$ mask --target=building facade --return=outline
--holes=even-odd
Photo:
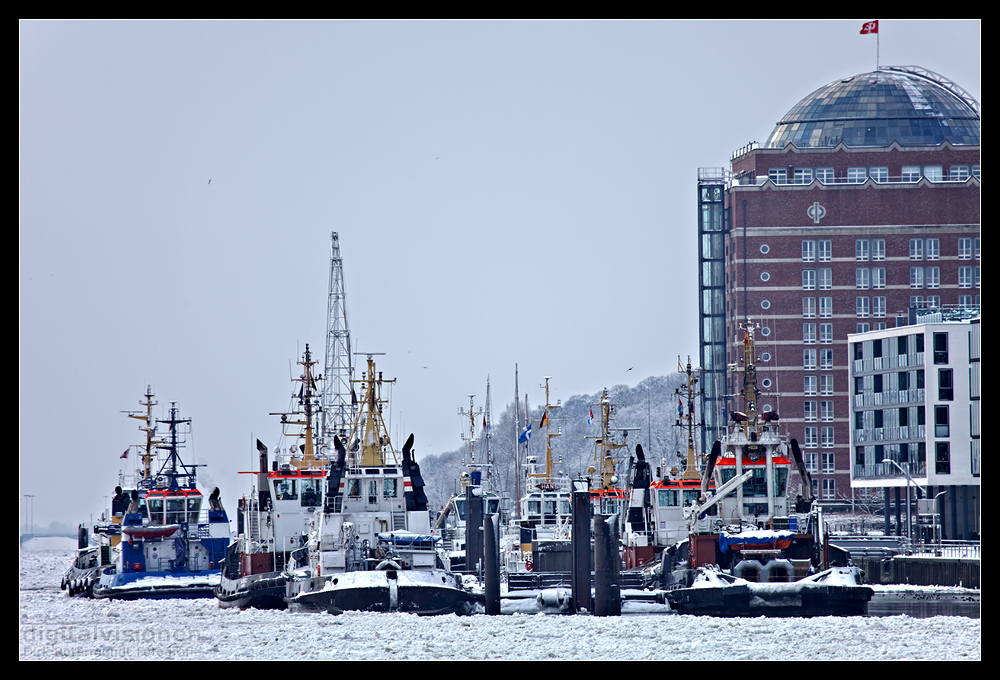
[[[851,487],[883,492],[887,515],[894,492],[897,511],[905,507],[904,494],[910,494],[910,510],[918,510],[917,495],[934,502],[924,515],[924,522],[939,524],[944,539],[972,539],[981,536],[980,482],[981,478],[981,323],[974,309],[952,308],[916,315],[916,324],[849,335],[851,402]],[[896,521],[901,529],[905,522]]]
[[[725,367],[740,361],[743,345],[739,324],[749,320],[759,325],[757,368],[764,410],[779,410],[785,432],[798,439],[813,480],[813,494],[833,507],[848,507],[857,500],[851,481],[851,395],[848,335],[895,327],[911,307],[980,305],[980,106],[956,84],[917,67],[887,67],[876,72],[840,79],[809,94],[783,117],[765,144],[750,144],[734,153],[727,168],[701,168],[698,177],[701,360],[705,375],[703,451],[720,435],[739,389]]]

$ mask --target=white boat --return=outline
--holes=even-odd
[[[394,448],[383,419],[383,385],[395,380],[385,380],[377,370],[371,354],[367,356],[367,375],[361,380],[364,397],[360,405],[353,441],[347,446],[335,436],[336,459],[329,468],[322,508],[316,511],[307,547],[302,550],[307,566],[288,573],[286,601],[290,610],[338,613],[349,610],[435,614],[472,612],[479,597],[463,588],[461,577],[447,569],[438,556],[436,546],[440,539],[432,535],[423,478],[412,454],[413,434],[399,451]]]

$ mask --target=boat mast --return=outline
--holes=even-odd
[[[612,428],[613,414],[619,404],[611,404],[606,387],[604,389],[599,403],[591,405],[599,407],[601,433],[597,437],[595,442],[594,465],[591,470],[600,474],[600,489],[609,489],[617,486],[618,479],[616,473],[616,467],[623,457],[618,453],[620,449],[628,447],[626,443],[614,441],[612,431],[619,428]],[[627,429],[623,429],[623,431],[627,438]]]
[[[313,360],[307,343],[304,358],[296,363],[303,366],[303,371],[299,378],[292,380],[301,384],[296,397],[299,408],[292,413],[273,413],[269,415],[281,415],[283,435],[305,439],[302,447],[295,445],[289,448],[290,464],[300,468],[312,468],[316,466],[313,420],[322,412],[316,397],[318,376],[316,376],[314,368],[318,362]],[[285,431],[285,425],[304,427],[304,430],[290,433]],[[289,419],[289,417],[303,419]]]
[[[382,383],[394,383],[395,379],[384,379],[381,372],[376,372],[373,356],[380,353],[365,353],[367,362],[366,375],[362,380],[350,380],[361,384],[363,396],[353,427],[355,439],[351,444],[348,454],[352,457],[352,464],[367,467],[386,465],[386,450],[391,454],[395,465],[400,464],[391,443],[390,436],[382,415],[383,405],[389,401],[381,396]],[[360,457],[357,451],[360,446]]]
[[[469,460],[468,464],[463,459],[463,468],[467,465],[470,469],[470,473],[476,470],[475,447],[475,420],[477,416],[483,415],[483,411],[481,408],[477,413],[474,409],[474,394],[469,395],[470,406],[468,412],[459,408],[458,415],[463,418],[468,417],[469,425],[469,433],[467,438],[463,432],[462,437],[463,441],[467,441],[469,445]],[[472,480],[463,478],[463,484]]]
[[[146,433],[146,442],[142,453],[143,471],[142,480],[148,480],[152,475],[152,461],[154,457],[153,450],[161,442],[155,439],[155,424],[152,415],[152,407],[158,404],[152,400],[154,396],[150,385],[146,387],[145,401],[141,401],[140,405],[145,406],[145,413],[137,412],[125,412],[128,417],[142,421],[145,425],[139,427],[139,430]]]
[[[348,441],[356,418],[356,405],[351,396],[351,381],[353,370],[350,335],[347,317],[347,303],[344,285],[343,263],[340,251],[338,232],[331,232],[331,249],[324,384],[322,396],[322,416],[320,436],[324,443],[329,443],[336,434],[344,441]]]
[[[529,472],[526,476],[530,478],[538,478],[542,480],[536,486],[543,490],[556,490],[559,485],[555,477],[553,456],[552,455],[552,439],[561,436],[561,432],[552,433],[550,411],[561,407],[561,402],[554,405],[550,404],[549,384],[550,376],[546,376],[544,386],[546,399],[542,420],[539,425],[540,429],[544,424],[545,430],[545,452],[546,460],[545,471],[541,473]]]
[[[687,429],[687,445],[686,468],[680,478],[686,480],[702,480],[697,460],[694,435],[695,428],[701,425],[695,422],[694,403],[695,396],[701,394],[702,390],[696,390],[696,386],[703,371],[699,369],[692,369],[690,356],[688,356],[686,368],[681,363],[680,357],[678,357],[678,372],[684,375],[684,382],[682,386],[684,390],[683,397],[680,389],[675,389],[675,394],[679,398],[678,417],[675,425]],[[686,401],[687,409],[683,408]]]

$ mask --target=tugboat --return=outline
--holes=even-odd
[[[181,428],[190,425],[190,419],[179,419],[176,404],[171,405],[169,419],[155,421],[170,427],[165,443],[155,439],[155,426],[151,425],[152,392],[147,390],[147,415],[128,414],[147,422],[147,446],[142,474],[135,487],[126,493],[120,485],[112,502],[112,519],[95,527],[95,532],[101,537],[100,562],[108,554],[111,564],[101,566],[98,580],[91,587],[92,597],[117,599],[210,597],[219,581],[220,570],[229,536],[229,519],[220,501],[217,487],[210,496],[207,513],[202,506],[203,496],[197,487],[196,466],[185,464],[178,453],[183,442]],[[152,474],[153,447],[167,452],[157,474]]]
[[[874,590],[864,585],[861,570],[849,564],[849,556],[830,547],[825,534],[821,508],[811,496],[811,483],[796,439],[785,442],[779,434],[777,411],[758,411],[754,339],[755,323],[745,322],[742,383],[743,411],[731,412],[729,431],[713,445],[697,500],[683,508],[688,528],[688,541],[665,553],[664,564],[675,558],[674,569],[665,569],[667,595],[672,607],[681,613],[721,616],[791,616],[864,615]],[[791,461],[786,457],[788,445],[810,498],[790,504],[786,488]],[[710,482],[715,481],[716,494],[709,493]],[[708,514],[714,506],[718,516]]]
[[[367,355],[367,376],[360,381],[364,397],[357,416],[353,439],[346,447],[339,437],[333,438],[337,456],[328,471],[322,508],[317,510],[307,546],[294,555],[305,559],[308,566],[289,571],[286,599],[289,610],[337,613],[350,610],[426,614],[471,613],[480,598],[463,588],[461,577],[445,568],[435,549],[439,539],[433,536],[421,472],[412,454],[413,438],[412,433],[400,451],[394,449],[382,416],[385,401],[382,397],[382,386],[395,380],[385,380],[375,366],[371,353]]]
[[[260,462],[258,471],[242,473],[256,475],[257,484],[249,496],[239,499],[237,538],[228,547],[219,585],[214,592],[222,607],[286,609],[288,569],[294,567],[293,554],[306,546],[315,510],[322,507],[327,471],[331,461],[321,452],[316,451],[314,420],[320,412],[314,362],[307,344],[303,359],[298,362],[303,368],[301,376],[293,381],[301,383],[292,412],[270,414],[281,416],[282,434],[293,442],[283,449],[279,443],[273,464],[269,470],[268,449],[259,439],[256,444]]]

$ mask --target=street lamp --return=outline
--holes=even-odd
[[[913,481],[908,471],[902,467],[894,459],[888,458],[884,459],[896,466],[907,478],[907,533],[911,552],[913,547],[912,538],[912,518],[910,502],[911,493],[910,488],[911,483],[922,491],[926,498],[926,490],[921,487]]]

